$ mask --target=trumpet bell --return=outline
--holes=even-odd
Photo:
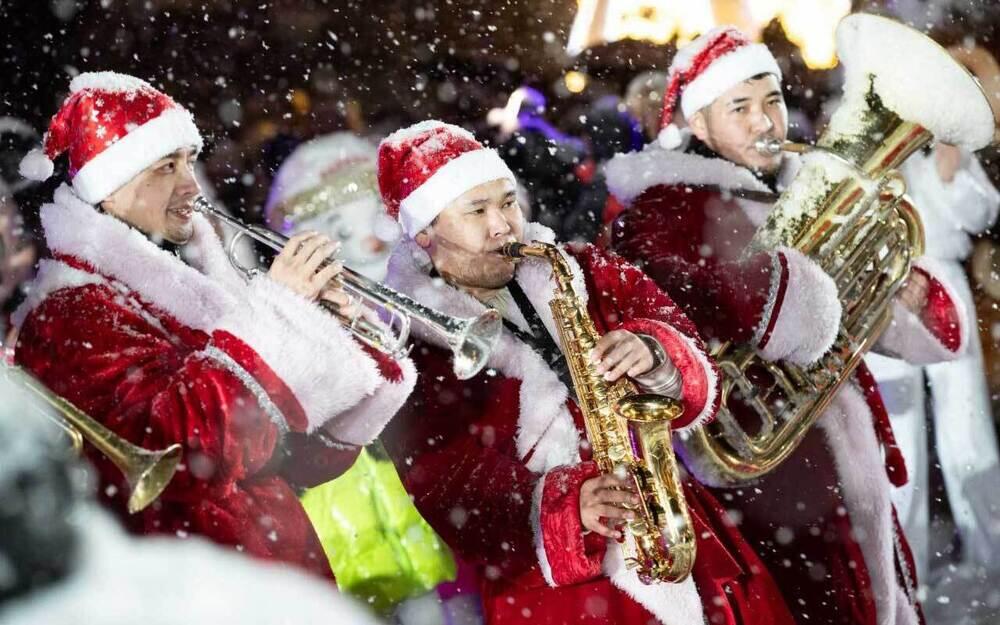
[[[499,340],[502,329],[501,317],[497,311],[491,310],[485,312],[477,317],[466,319],[460,322],[456,332],[450,334],[449,346],[453,349],[453,370],[458,379],[465,380],[474,376],[484,367],[491,353]]]
[[[142,450],[132,457],[134,470],[125,476],[133,490],[127,504],[128,513],[134,514],[144,509],[160,496],[171,480],[176,471],[182,456],[182,447],[178,444],[174,444],[162,450],[154,452]]]

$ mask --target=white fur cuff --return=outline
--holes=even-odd
[[[531,515],[531,519],[536,553],[540,566],[540,570],[545,581],[550,587],[558,587],[553,577],[552,571],[544,545],[544,538],[541,526],[541,511],[543,495],[547,474],[543,474],[538,480],[533,492]]]
[[[228,331],[248,344],[286,384],[307,413],[309,433],[335,416],[353,407],[374,392],[381,380],[375,364],[336,321],[317,306],[263,275],[251,281],[245,308],[227,314],[216,328]]]
[[[771,313],[776,319],[763,318],[760,324],[772,324],[770,333],[760,351],[761,355],[768,360],[785,359],[797,364],[806,365],[816,361],[831,347],[839,331],[841,312],[839,296],[835,283],[816,263],[798,251],[790,248],[782,247],[778,251],[786,259],[788,275],[784,296]]]

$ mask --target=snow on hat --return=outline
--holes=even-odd
[[[686,120],[694,113],[708,105],[733,86],[758,74],[772,73],[781,79],[781,71],[774,57],[764,44],[752,43],[748,37],[734,26],[719,26],[705,33],[678,51],[669,69],[662,116],[659,140],[664,147],[671,149],[678,147],[681,141],[680,131],[672,122],[678,103]]]
[[[172,99],[141,79],[112,72],[83,73],[71,81],[69,95],[51,121],[41,149],[31,150],[20,163],[19,171],[25,178],[42,181],[50,177],[54,169],[53,160],[63,153],[68,153],[70,178],[76,194],[87,203],[96,204],[124,185],[150,165],[179,149],[191,147],[200,150],[203,142],[191,114]]]
[[[431,120],[417,123],[394,133],[380,143],[378,151],[378,183],[387,213],[399,222],[404,232],[411,237],[429,225],[448,204],[476,186],[499,179],[506,179],[516,183],[513,173],[494,150],[485,148],[468,131],[453,125]]]

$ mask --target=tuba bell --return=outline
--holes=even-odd
[[[845,16],[837,28],[837,46],[846,76],[843,101],[815,146],[762,141],[755,147],[762,152],[792,151],[802,153],[802,168],[778,199],[765,224],[757,230],[747,250],[747,255],[785,245],[800,251],[819,264],[836,283],[842,308],[841,325],[833,347],[815,364],[805,367],[762,359],[752,345],[725,343],[713,350],[723,377],[720,409],[714,422],[689,435],[684,445],[694,466],[721,478],[722,483],[739,483],[768,473],[789,456],[888,325],[892,298],[906,280],[914,260],[923,253],[923,224],[905,192],[906,186],[896,167],[933,139],[978,150],[991,142],[995,123],[988,100],[976,80],[942,48],[923,34],[892,20],[863,13]],[[928,74],[943,84],[928,89]]]

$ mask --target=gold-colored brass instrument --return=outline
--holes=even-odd
[[[489,310],[476,317],[462,319],[449,316],[417,302],[411,298],[344,266],[338,278],[347,293],[371,306],[381,308],[390,316],[385,324],[374,321],[361,313],[349,318],[334,310],[330,310],[359,340],[395,358],[406,355],[411,319],[416,319],[447,342],[453,353],[453,366],[456,377],[463,380],[473,377],[486,363],[500,336],[502,325],[499,314],[495,311]],[[276,251],[282,251],[289,238],[263,227],[247,224],[215,208],[200,196],[194,203],[195,210],[215,218],[235,229],[237,233],[230,242],[228,253],[232,265],[247,277],[252,272],[237,262],[236,245],[242,236],[247,236]]]
[[[550,305],[563,347],[594,458],[602,471],[608,474],[619,474],[623,471],[633,482],[640,500],[635,519],[627,523],[626,540],[624,545],[626,565],[637,570],[639,578],[646,583],[682,581],[689,575],[695,559],[696,543],[679,476],[672,444],[671,421],[684,411],[678,401],[659,395],[638,393],[634,384],[625,378],[609,384],[597,371],[588,357],[600,337],[586,309],[573,288],[571,271],[560,250],[554,245],[535,242],[530,245],[511,243],[504,246],[502,253],[512,258],[535,257],[551,263],[558,293]]]
[[[803,153],[803,167],[780,197],[747,249],[748,254],[783,246],[796,248],[818,263],[837,285],[842,307],[841,328],[832,348],[815,365],[804,367],[761,359],[752,345],[723,344],[713,352],[723,374],[721,407],[714,422],[696,432],[685,441],[689,461],[725,482],[738,483],[768,473],[790,455],[890,322],[890,303],[907,277],[914,259],[923,254],[923,223],[905,195],[905,183],[896,168],[915,151],[928,144],[933,138],[977,149],[991,142],[994,118],[979,84],[943,49],[924,35],[889,19],[863,14],[846,16],[838,27],[838,49],[847,77],[843,102],[815,147],[772,141],[757,142],[759,151],[775,154],[783,150]],[[912,67],[902,67],[877,52],[890,41],[894,49],[891,59],[912,59]],[[937,95],[926,80],[928,73],[950,87]],[[919,106],[900,94],[926,93],[928,101]]]
[[[67,434],[78,453],[82,451],[82,444],[85,439],[111,461],[124,475],[131,489],[127,505],[129,513],[134,514],[146,508],[160,495],[172,479],[182,455],[181,445],[174,444],[162,450],[151,451],[131,443],[113,432],[62,397],[54,393],[35,378],[20,368],[6,363],[0,358],[0,374],[28,393],[28,397],[45,416],[55,421]]]

